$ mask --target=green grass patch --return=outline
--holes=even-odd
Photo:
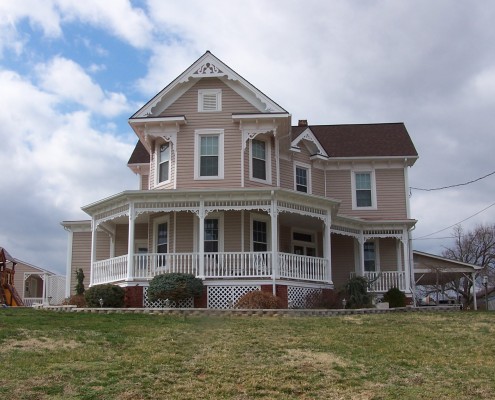
[[[64,313],[26,309],[0,309],[0,397],[14,399],[271,399],[463,399],[467,398],[492,399],[495,392],[495,314],[482,312],[414,313],[357,315],[326,318],[184,317],[138,314],[98,314]]]

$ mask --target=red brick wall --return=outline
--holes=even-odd
[[[198,296],[194,298],[194,307],[197,308],[207,308],[207,286],[204,286],[203,288],[203,292],[201,296]]]
[[[125,307],[132,308],[142,308],[143,306],[143,287],[141,286],[134,286],[132,287],[126,287],[125,290]]]

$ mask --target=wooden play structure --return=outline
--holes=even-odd
[[[24,306],[21,298],[17,292],[14,286],[14,281],[15,269],[16,261],[4,248],[0,247],[0,306],[6,305],[7,306]]]

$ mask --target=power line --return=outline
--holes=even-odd
[[[436,234],[444,231],[462,223],[476,216],[490,208],[494,206],[495,204],[495,202],[490,205],[472,215],[464,219],[463,220],[449,226],[433,233],[419,237],[414,240],[418,240],[432,236]]]
[[[452,188],[461,186],[465,186],[476,182],[495,174],[495,170],[493,172],[473,180],[463,183],[446,186],[442,187],[434,188],[424,188],[410,187],[411,190],[428,191],[434,191]]]

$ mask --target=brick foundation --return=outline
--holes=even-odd
[[[143,287],[141,286],[134,286],[130,287],[126,287],[125,290],[125,294],[124,303],[126,308],[138,308],[143,307]]]

